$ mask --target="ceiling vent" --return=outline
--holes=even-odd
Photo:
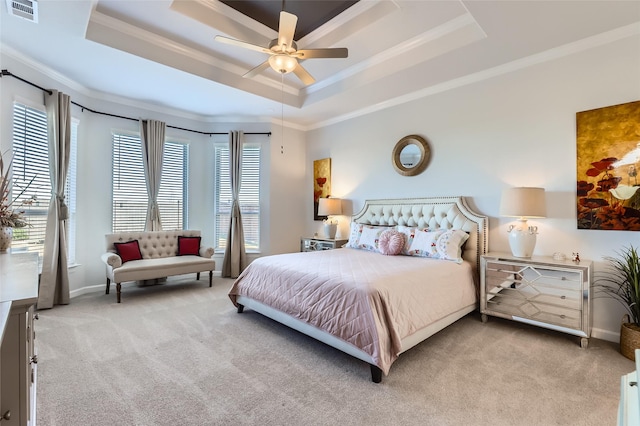
[[[38,5],[37,0],[6,0],[8,12],[12,15],[34,22],[38,23]]]

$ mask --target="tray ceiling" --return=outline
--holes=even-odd
[[[292,75],[283,76],[270,69],[251,79],[243,78],[243,74],[265,60],[267,55],[213,41],[217,34],[265,46],[278,35],[273,23],[263,24],[225,3],[217,0],[163,0],[141,1],[100,0],[78,2],[48,0],[39,2],[39,21],[35,23],[10,15],[3,3],[1,9],[0,48],[7,55],[69,81],[80,91],[97,98],[126,100],[160,109],[183,112],[187,116],[212,121],[246,120],[259,121],[279,120],[284,107],[285,122],[303,128],[312,128],[445,90],[562,55],[640,33],[640,2],[617,1],[470,1],[363,0],[356,2],[286,1],[285,10],[299,14],[300,27],[304,28],[305,5],[317,3],[340,4],[345,9],[322,24],[314,23],[296,41],[299,48],[348,47],[350,56],[345,59],[311,59],[304,61],[304,67],[316,78],[316,83],[305,87]],[[273,13],[279,11],[281,2],[268,2]]]

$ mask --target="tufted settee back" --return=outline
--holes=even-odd
[[[178,236],[197,237],[201,235],[200,231],[194,230],[174,230],[170,231],[127,232],[114,233],[105,235],[107,252],[116,252],[114,243],[118,242],[127,242],[133,240],[138,240],[141,253],[144,259],[149,259],[176,256],[178,248]]]

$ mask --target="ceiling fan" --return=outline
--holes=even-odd
[[[244,74],[243,77],[249,78],[255,76],[269,67],[282,74],[293,72],[305,85],[310,85],[316,81],[297,60],[303,60],[317,58],[344,58],[348,57],[348,48],[340,48],[304,49],[298,50],[297,45],[293,38],[298,20],[297,16],[281,10],[280,14],[278,38],[271,41],[268,47],[264,47],[218,35],[215,40],[225,43],[264,53],[270,55],[266,61]]]

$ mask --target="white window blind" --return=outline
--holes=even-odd
[[[245,144],[243,148],[241,187],[239,197],[245,243],[245,250],[250,251],[259,251],[260,247],[260,179],[261,149],[259,145],[251,145]],[[215,144],[215,181],[214,185],[215,195],[215,241],[216,249],[221,250],[226,249],[232,199],[230,181],[229,158],[228,144]]]
[[[142,150],[140,137],[120,134],[113,134],[113,217],[112,226],[113,232],[130,231],[139,231],[144,230],[148,200],[142,156]],[[187,213],[186,209],[188,193],[187,187],[188,177],[188,144],[166,141],[164,149],[162,178],[158,197],[158,201],[163,230],[184,229],[187,225]]]
[[[72,265],[76,264],[76,248],[77,198],[76,194],[77,170],[77,136],[79,123],[77,119],[72,119],[71,142],[69,161],[69,168],[67,174],[65,193],[65,202],[68,208],[69,216],[67,223],[67,232],[68,264]]]
[[[15,201],[14,206],[24,203],[25,216],[30,226],[23,228],[14,229],[14,235],[12,245],[12,250],[37,252],[41,257],[44,250],[44,243],[48,210],[51,194],[49,167],[47,119],[46,113],[42,110],[27,106],[16,102],[14,105],[13,136],[12,197]],[[76,232],[75,209],[76,190],[75,183],[78,121],[73,119],[71,129],[71,143],[69,168],[65,191],[65,197],[67,201],[73,200],[73,208],[70,204],[70,214],[73,210],[73,215],[67,222],[68,264],[75,264],[75,238]]]

